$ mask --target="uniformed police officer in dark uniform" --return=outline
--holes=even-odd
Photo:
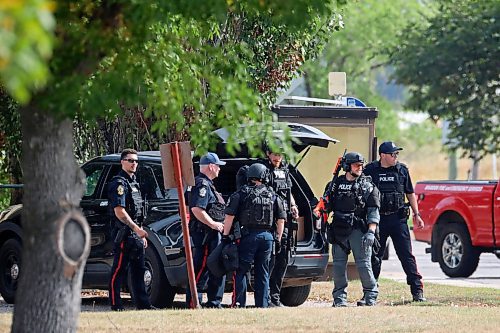
[[[229,238],[235,217],[239,222],[242,236],[238,246],[239,267],[234,274],[234,280],[232,306],[237,307],[246,307],[247,277],[253,263],[254,265],[254,294],[256,307],[268,307],[269,293],[269,265],[274,239],[272,232],[273,226],[275,226],[277,240],[280,242],[283,232],[286,214],[283,208],[282,201],[275,193],[272,188],[265,184],[268,177],[268,171],[265,165],[257,163],[250,166],[247,173],[248,183],[230,197],[225,211],[226,215],[224,225],[224,239]]]
[[[324,196],[328,201],[327,212],[333,212],[333,220],[329,227],[329,240],[332,244],[334,289],[332,293],[334,301],[332,306],[337,307],[347,306],[347,290],[348,282],[346,273],[348,254],[352,250],[363,289],[363,299],[358,302],[358,306],[375,306],[378,295],[378,287],[372,270],[371,261],[372,249],[375,239],[376,228],[379,221],[380,193],[368,177],[362,174],[364,159],[361,154],[354,152],[348,152],[342,160],[342,168],[346,173],[338,177],[333,185],[327,184]]]
[[[137,309],[155,309],[151,305],[145,288],[144,275],[146,269],[144,259],[144,250],[147,246],[147,232],[140,227],[143,219],[143,204],[139,186],[134,176],[138,166],[138,159],[137,152],[132,149],[124,149],[121,154],[121,162],[122,170],[112,180],[108,186],[108,194],[111,220],[113,226],[111,235],[114,242],[114,259],[111,274],[109,289],[109,297],[112,311],[124,311],[120,296],[121,284],[127,273],[127,266],[130,265],[133,294]]]
[[[190,221],[189,225],[191,238],[193,246],[193,261],[198,292],[207,288],[206,289],[208,300],[204,307],[220,308],[224,292],[225,276],[219,277],[214,276],[207,268],[207,259],[211,252],[217,247],[221,240],[221,235],[223,231],[224,212],[225,204],[223,198],[216,190],[212,180],[219,176],[220,166],[227,164],[220,160],[217,154],[209,152],[207,155],[202,156],[199,163],[200,167],[200,173],[195,179],[195,184],[191,189],[188,198],[190,213]],[[187,288],[186,295],[186,302],[189,307],[195,306],[191,300],[191,293],[189,288]],[[202,304],[202,292],[198,293],[199,303]]]
[[[291,195],[292,183],[288,167],[288,164],[283,161],[283,155],[279,152],[272,152],[268,146],[266,150],[267,159],[259,160],[259,162],[267,167],[269,171],[269,184],[282,200],[284,208],[287,213],[282,241],[276,241],[276,248],[273,256],[271,260],[270,293],[270,306],[283,306],[280,300],[280,295],[284,277],[286,273],[291,249],[287,238],[292,235],[287,234],[294,231],[289,228],[291,221],[291,217],[295,218],[299,218],[299,211],[292,194]]]
[[[405,195],[408,200],[409,204],[413,213],[414,226],[417,228],[424,228],[424,222],[419,214],[418,205],[409,172],[407,166],[397,161],[399,152],[402,148],[389,141],[390,142],[383,142],[379,147],[379,151],[380,159],[367,165],[365,169],[365,174],[370,175],[381,193],[381,205],[380,238],[381,248],[377,256],[378,258],[374,264],[374,273],[377,280],[380,274],[382,258],[386,247],[387,238],[391,237],[395,250],[405,272],[407,277],[407,282],[410,287],[414,301],[420,302],[424,301],[422,277],[418,271],[415,258],[412,252],[410,232],[407,223],[409,211],[405,202]]]

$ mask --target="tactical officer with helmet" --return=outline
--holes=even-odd
[[[232,306],[239,307],[245,307],[246,303],[247,280],[247,274],[254,264],[254,294],[256,307],[268,307],[269,293],[269,266],[274,238],[272,232],[274,226],[276,231],[276,238],[279,242],[283,236],[284,222],[286,217],[281,198],[266,184],[268,180],[268,172],[267,167],[259,163],[255,163],[248,168],[247,175],[248,183],[230,197],[225,211],[226,215],[224,223],[224,241],[228,240],[235,218],[239,223],[241,230],[241,238],[238,245],[238,251],[239,263],[238,268],[234,274],[234,280]]]
[[[189,221],[190,234],[193,246],[193,262],[197,287],[198,291],[206,289],[208,301],[204,306],[214,308],[220,308],[224,292],[225,276],[219,277],[214,276],[207,268],[207,259],[210,254],[219,244],[221,240],[221,234],[224,228],[223,224],[225,203],[220,193],[216,191],[212,180],[219,176],[220,167],[227,163],[220,160],[217,154],[211,152],[201,157],[199,162],[200,168],[200,173],[195,179],[195,184],[188,193],[188,199],[190,214],[190,223]],[[190,290],[188,287],[186,293],[186,302],[189,307],[194,307]],[[198,295],[200,305],[202,302],[202,293],[200,291]]]
[[[143,210],[143,203],[139,186],[135,178],[138,162],[137,152],[132,149],[124,149],[121,154],[121,163],[122,169],[111,181],[108,186],[108,192],[109,204],[112,227],[112,239],[114,239],[114,259],[111,274],[109,289],[109,297],[112,311],[124,311],[120,295],[122,281],[127,272],[127,267],[130,263],[132,289],[137,309],[155,309],[150,303],[145,287],[144,274],[146,269],[144,259],[144,250],[147,246],[147,233],[141,226],[144,217]]]
[[[364,158],[361,154],[354,152],[349,152],[342,158],[342,169],[346,172],[331,183],[327,184],[324,196],[327,200],[326,208],[328,213],[333,211],[333,219],[329,227],[329,240],[332,244],[334,289],[332,293],[334,307],[342,307],[347,306],[347,290],[348,282],[346,273],[348,254],[352,250],[363,289],[363,299],[358,302],[358,306],[364,305],[369,306],[375,305],[378,295],[378,288],[373,273],[371,263],[372,248],[375,241],[376,228],[379,221],[380,193],[371,181],[371,177],[363,175]]]
[[[382,143],[379,147],[379,153],[380,159],[371,163],[366,166],[365,173],[371,176],[375,185],[378,187],[381,193],[381,203],[380,238],[381,248],[374,263],[374,274],[377,280],[380,274],[382,258],[386,246],[387,238],[391,237],[396,252],[407,278],[407,283],[410,287],[414,302],[420,302],[426,301],[423,294],[423,289],[422,276],[418,271],[415,258],[412,252],[410,232],[407,224],[407,220],[409,216],[409,206],[413,212],[413,219],[415,228],[424,228],[424,222],[419,214],[418,205],[409,172],[407,166],[397,161],[399,152],[404,149],[397,146],[393,142],[390,141]],[[409,204],[405,204],[405,196],[408,200]]]
[[[299,211],[291,192],[292,184],[288,164],[283,160],[283,156],[281,152],[274,152],[267,146],[265,147],[267,158],[257,161],[261,164],[265,165],[268,170],[269,178],[269,185],[281,199],[283,203],[283,207],[286,213],[286,218],[283,236],[279,241],[275,238],[275,250],[271,259],[271,273],[269,285],[270,285],[270,306],[275,306],[279,307],[283,306],[280,300],[280,295],[284,278],[288,265],[292,242],[291,237],[293,231],[291,227],[293,217],[295,219],[299,217]]]

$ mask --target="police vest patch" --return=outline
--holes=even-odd
[[[203,198],[204,197],[205,197],[207,193],[207,189],[204,187],[200,189],[199,192],[199,196]]]
[[[124,194],[124,189],[123,185],[119,185],[117,188],[117,194],[120,195],[120,196]]]

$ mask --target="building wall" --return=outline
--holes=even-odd
[[[335,144],[330,144],[328,148],[312,147],[299,165],[298,168],[303,175],[308,181],[312,188],[315,195],[318,197],[322,195],[326,184],[332,179],[332,174],[338,158],[343,155],[344,149],[347,149],[347,152],[354,151],[361,153],[367,159],[369,159],[372,139],[370,135],[370,128],[366,126],[358,127],[352,125],[344,126],[338,124],[332,125],[325,125],[309,124],[317,128],[331,137],[341,141]]]

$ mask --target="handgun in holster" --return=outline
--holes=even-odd
[[[114,240],[114,243],[121,243],[127,236],[128,227],[126,226],[124,226],[119,228]]]

